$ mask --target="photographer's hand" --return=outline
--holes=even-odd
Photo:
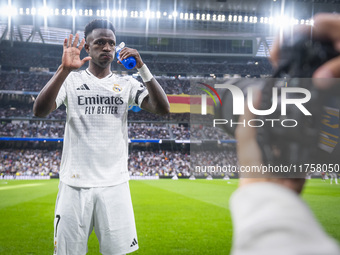
[[[235,134],[237,141],[237,153],[240,166],[245,166],[256,167],[260,168],[263,163],[262,160],[262,153],[257,141],[257,133],[256,128],[247,125],[243,126],[239,125],[236,130]],[[249,184],[261,182],[277,183],[298,193],[301,193],[305,180],[306,179],[296,178],[267,178],[261,173],[244,174],[240,173],[240,177],[239,186],[241,187]],[[245,114],[239,118],[239,122],[243,122],[245,119],[245,124],[251,119],[255,118],[254,113],[253,115],[245,104]],[[254,97],[255,99],[254,106],[256,109],[260,102],[261,97],[259,92]]]

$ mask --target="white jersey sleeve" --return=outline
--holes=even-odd
[[[232,196],[230,200],[230,206],[233,223],[233,238],[232,255],[288,255],[312,254],[317,255],[339,255],[340,251],[336,242],[326,234],[311,212],[307,205],[303,202],[298,194],[280,185],[271,183],[255,183],[239,188]]]
[[[129,105],[136,105],[140,107],[144,99],[148,94],[148,92],[145,86],[141,83],[131,77],[131,84],[132,84],[130,96],[129,101]]]
[[[65,183],[71,186],[82,187],[92,187],[113,186],[124,182],[129,179],[129,175],[127,166],[128,156],[128,143],[127,120],[128,108],[130,104],[135,104],[140,105],[148,93],[143,85],[131,77],[122,77],[112,74],[104,78],[99,79],[93,75],[87,70],[83,71],[73,72],[68,76],[61,88],[56,99],[56,103],[58,107],[62,104],[65,104],[67,113],[64,136],[63,149],[60,173],[60,180]]]

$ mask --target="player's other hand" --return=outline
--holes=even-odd
[[[62,67],[67,70],[70,71],[80,68],[81,66],[91,59],[92,58],[88,56],[81,60],[80,57],[80,53],[85,43],[85,39],[83,38],[78,46],[79,39],[79,35],[77,33],[73,42],[73,36],[74,35],[70,34],[69,39],[65,38],[63,45],[63,46]]]
[[[120,51],[120,52],[119,56],[122,60],[130,57],[134,57],[136,60],[136,68],[141,68],[143,65],[144,64],[141,57],[139,53],[136,49],[125,47]],[[122,63],[118,60],[117,63],[120,64]]]

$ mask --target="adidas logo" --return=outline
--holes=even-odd
[[[137,238],[134,238],[131,245],[129,246],[132,247],[138,244],[137,240],[135,239]]]
[[[82,85],[75,90],[90,90],[88,86],[85,84]]]

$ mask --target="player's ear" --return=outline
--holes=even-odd
[[[89,44],[87,43],[85,43],[84,48],[87,53],[89,53]]]

